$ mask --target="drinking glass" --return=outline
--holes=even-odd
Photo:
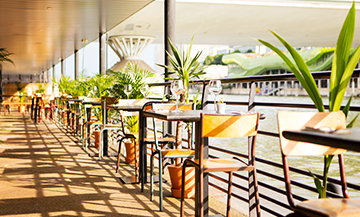
[[[127,96],[127,99],[129,99],[129,95],[131,94],[132,90],[132,85],[130,84],[125,84],[124,87],[124,91]]]
[[[124,91],[127,96],[127,101],[129,99],[129,95],[130,95],[133,89],[132,90],[132,85],[130,84],[125,84],[124,87]],[[129,101],[127,103],[129,106]]]
[[[176,100],[176,110],[173,112],[179,112],[178,107],[178,96],[182,93],[184,89],[182,80],[174,80],[171,84],[171,91],[174,96],[175,96]]]
[[[216,112],[217,110],[217,105],[216,107],[217,102],[216,99],[217,95],[219,95],[222,90],[221,81],[219,80],[212,80],[211,82],[210,80],[209,87],[209,92],[210,92],[213,97],[214,95],[214,108]]]
[[[148,84],[145,84],[141,86],[140,90],[141,92],[144,96],[145,99],[146,97],[146,95],[149,89],[149,88]]]

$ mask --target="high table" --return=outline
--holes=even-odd
[[[144,106],[149,105],[152,103],[157,103],[162,101],[151,101],[144,99],[137,99],[135,100],[121,100],[116,104],[109,105],[105,108],[111,110],[119,110],[133,112],[139,112],[139,147],[145,146],[143,144],[143,138],[145,138],[146,134],[145,135],[146,125],[146,119],[143,118],[143,111],[145,110]],[[136,176],[125,177],[121,177],[122,182],[126,184],[133,183],[139,183],[139,176],[135,175]],[[140,148],[139,153],[139,161],[140,171],[142,168],[143,163],[140,163],[145,160],[145,166],[146,164],[146,154],[144,159],[142,156],[142,152],[143,152],[142,148]],[[108,152],[108,146],[107,141],[105,142],[104,140],[103,145],[103,153]],[[105,121],[107,117],[106,116],[102,118],[104,118]],[[106,115],[107,113],[108,112],[103,113]],[[145,148],[145,153],[146,151],[146,146]]]
[[[201,113],[212,114],[216,114],[216,112],[212,110],[185,110],[180,112],[166,111],[144,111],[143,118],[152,117],[163,120],[168,121],[176,121],[195,122],[195,158],[199,160],[200,154],[199,145],[201,141],[201,125],[200,121]],[[204,209],[204,215],[207,216],[208,214],[208,180],[209,174],[204,174],[203,183],[204,181],[204,190],[203,188],[204,195],[204,199],[203,203]],[[146,180],[141,177],[147,177],[145,173],[146,173],[146,160],[145,160],[139,162],[144,164],[140,168],[141,182],[141,188],[143,191],[144,185]],[[195,195],[195,216],[200,216],[198,205],[200,204],[199,197],[199,190],[200,189],[196,188]],[[204,141],[204,158],[208,158],[208,141],[206,138]],[[146,147],[140,143],[140,149],[142,153],[141,158],[146,159]],[[196,169],[195,183],[199,183],[199,174]],[[239,115],[230,111],[226,111],[224,114]],[[261,115],[261,119],[264,119],[266,117],[263,115]],[[143,141],[144,137],[142,138],[140,137]]]
[[[360,152],[360,128],[350,128],[352,129],[340,130],[336,131],[332,133],[317,132],[305,130],[283,131],[283,136],[287,139],[305,142],[315,143],[320,145],[324,145],[336,148],[341,148],[357,152]]]

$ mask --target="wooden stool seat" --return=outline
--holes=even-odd
[[[163,157],[176,156],[181,156],[183,157],[187,155],[189,156],[193,156],[195,155],[195,151],[194,150],[184,149],[170,149],[168,150],[164,150],[162,151],[162,155]]]
[[[344,198],[321,198],[323,199],[308,200],[300,203],[296,205],[294,209],[299,212],[303,213],[310,216],[314,216],[343,217],[351,217],[360,216],[360,200]]]
[[[203,166],[204,172],[216,172],[220,171],[224,172],[229,171],[250,171],[254,170],[254,166],[250,166],[239,160],[234,159],[230,158],[223,158],[219,159],[204,159],[203,162]],[[199,164],[199,160],[195,160],[195,163]]]

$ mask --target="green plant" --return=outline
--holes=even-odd
[[[143,94],[141,93],[140,88],[146,83],[151,81],[155,74],[145,69],[141,68],[136,64],[129,62],[126,66],[118,71],[108,71],[113,77],[114,75],[115,82],[113,86],[109,92],[114,96],[123,99],[128,99],[124,91],[124,84],[131,84],[133,90],[129,96],[129,99],[139,99],[144,98]],[[124,121],[125,127],[131,132],[138,132],[138,116],[125,116]]]
[[[38,89],[37,91],[36,89],[36,93],[45,93],[45,87],[44,89],[42,85],[39,81],[38,84],[39,82]]]
[[[14,62],[8,57],[13,54],[11,53],[10,52],[5,49],[7,48],[0,48],[0,66],[2,62],[9,62],[13,64],[14,66]]]
[[[353,4],[346,18],[342,28],[335,48],[334,57],[330,79],[329,98],[329,111],[339,111],[349,82],[353,72],[360,58],[360,45],[350,58],[351,47],[353,39],[355,27],[355,1]],[[322,99],[314,79],[308,67],[305,62],[294,48],[280,36],[274,32],[271,31],[289,51],[295,63],[272,44],[259,39],[260,42],[274,51],[279,55],[288,66],[305,89],[314,103],[319,112],[324,112],[325,110]],[[327,183],[328,174],[333,155],[325,156],[324,163],[324,172],[322,184],[318,177],[314,176],[314,181],[318,191],[320,199],[326,197]],[[347,117],[352,97],[350,97],[343,111]],[[351,121],[348,127],[351,127],[357,117]]]
[[[144,98],[143,94],[141,93],[140,88],[146,83],[152,82],[152,78],[156,75],[155,74],[145,69],[141,68],[136,64],[132,64],[130,61],[126,66],[118,71],[109,71],[110,75],[114,76],[115,82],[113,86],[110,91],[113,96],[123,99],[127,99],[127,97],[124,91],[124,86],[125,84],[129,84],[131,85],[133,89],[130,95],[129,94],[129,99],[139,99]]]
[[[25,86],[22,86],[19,82],[15,82],[15,84],[17,88],[18,93],[20,100],[21,103],[23,103],[26,95],[27,95],[25,88]]]
[[[163,64],[156,64],[159,66],[165,68],[169,70],[168,75],[174,74],[178,77],[170,78],[164,78],[167,80],[176,80],[178,79],[183,81],[184,87],[184,91],[180,95],[180,102],[184,102],[186,100],[187,103],[189,103],[189,98],[188,94],[189,86],[190,82],[195,78],[200,79],[199,76],[205,74],[203,71],[207,66],[201,65],[198,60],[202,53],[202,51],[197,52],[193,58],[190,56],[194,37],[191,42],[187,50],[182,46],[180,44],[180,49],[173,45],[173,44],[169,38],[169,43],[173,53],[173,57],[169,52],[166,52],[170,60],[171,66],[161,65]]]

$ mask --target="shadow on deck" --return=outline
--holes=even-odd
[[[115,173],[116,157],[105,157],[100,161],[95,157],[90,157],[82,148],[77,139],[47,120],[43,123],[34,124],[28,115],[13,113],[9,115],[0,117],[0,139],[5,143],[0,143],[0,215],[35,216],[179,216],[180,200],[172,197],[169,184],[164,185],[164,212],[158,211],[158,196],[153,202],[149,200],[149,184],[146,184],[144,192],[140,192],[140,185],[133,184],[123,185],[119,177],[132,175],[134,171],[133,166],[122,164],[119,173]],[[210,213],[225,213],[225,205],[214,199],[210,199]],[[191,216],[194,212],[194,200],[186,200],[186,214]],[[231,216],[243,216],[234,210]],[[88,152],[98,152],[93,146]],[[117,146],[111,146],[113,152]],[[154,190],[158,190],[157,185]]]

